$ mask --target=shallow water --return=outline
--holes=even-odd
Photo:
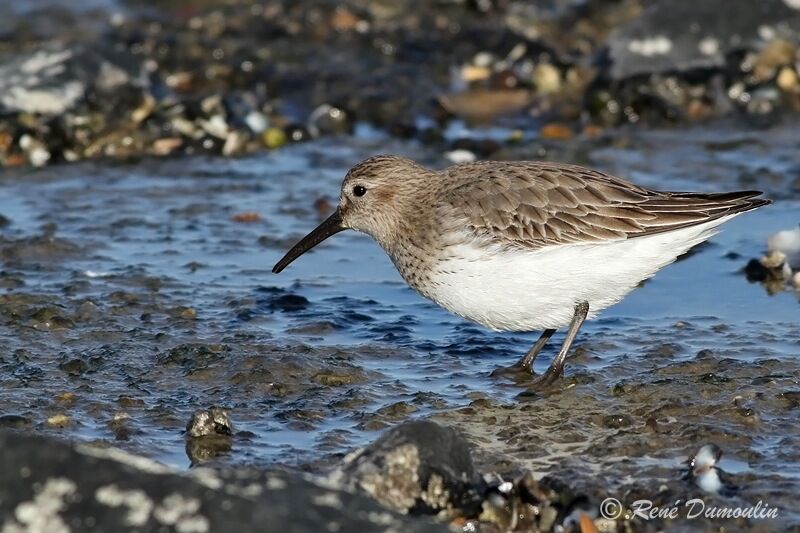
[[[443,158],[417,145],[365,135],[303,144],[251,158],[147,161],[131,166],[73,165],[32,172],[5,172],[0,183],[0,213],[11,221],[2,231],[0,287],[0,414],[21,414],[35,429],[82,439],[103,440],[181,467],[189,466],[182,430],[193,411],[215,404],[229,408],[237,431],[232,452],[218,460],[238,464],[283,463],[317,470],[401,420],[425,415],[460,427],[475,444],[481,468],[509,473],[525,469],[556,475],[592,494],[646,492],[664,483],[680,494],[684,460],[703,443],[716,442],[726,454],[723,466],[738,478],[744,501],[763,498],[797,520],[793,496],[800,488],[798,461],[800,388],[798,294],[788,290],[772,296],[739,273],[749,258],[761,255],[767,235],[800,223],[798,130],[780,127],[766,132],[724,133],[699,130],[624,133],[579,147],[548,145],[548,157],[592,164],[654,187],[698,190],[764,188],[778,203],[732,221],[711,243],[666,269],[582,329],[562,388],[543,395],[528,390],[523,382],[488,376],[494,368],[512,363],[536,339],[536,334],[495,334],[448,314],[408,289],[378,246],[366,237],[349,232],[338,235],[276,276],[269,270],[286,249],[330,212],[346,169],[366,155],[393,151],[442,167]],[[544,370],[562,338],[558,335],[536,364]],[[257,212],[261,219],[247,223],[233,221],[234,214]],[[65,413],[71,421],[53,426],[47,418]]]

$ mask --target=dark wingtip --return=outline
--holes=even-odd
[[[722,204],[728,204],[734,212],[744,212],[759,208],[774,203],[770,198],[757,198],[765,193],[761,191],[755,190],[738,191],[723,193],[713,193],[706,196]]]
[[[739,199],[745,201],[748,209],[754,209],[768,205],[772,204],[774,202],[768,198],[757,198],[763,194],[765,194],[761,191],[753,190],[749,190],[747,191],[741,191]]]

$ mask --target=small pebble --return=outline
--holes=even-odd
[[[533,80],[539,92],[543,94],[550,94],[558,92],[561,87],[561,75],[558,69],[550,63],[543,63],[536,66],[533,73]]]
[[[164,137],[153,141],[153,153],[156,155],[168,155],[180,148],[184,141],[179,137]]]
[[[56,396],[56,400],[60,403],[66,405],[70,405],[74,403],[76,399],[76,395],[71,392],[65,392]]]
[[[238,154],[244,151],[247,140],[247,137],[241,132],[232,130],[225,140],[222,150],[223,156],[230,156]]]
[[[783,90],[787,92],[796,91],[800,85],[800,80],[796,71],[792,67],[786,66],[780,70],[775,83]]]
[[[248,127],[253,133],[260,134],[264,132],[268,128],[269,124],[267,117],[262,113],[257,111],[252,111],[247,114],[245,118],[245,122]]]
[[[568,140],[573,137],[573,132],[567,125],[559,123],[550,123],[544,125],[539,132],[540,137],[545,139]]]
[[[51,417],[47,419],[47,425],[51,427],[57,427],[61,428],[66,427],[72,424],[72,419],[68,416],[63,414],[59,414]]]
[[[315,201],[313,205],[318,214],[327,216],[331,211],[333,209],[330,201],[325,197],[320,197]]]
[[[262,135],[262,143],[268,148],[272,149],[281,147],[287,143],[287,136],[283,129],[272,127],[265,130]]]
[[[242,212],[232,216],[232,221],[240,223],[251,223],[260,221],[262,218],[260,214],[256,212]]]
[[[786,261],[786,254],[778,250],[771,250],[766,256],[762,257],[760,261],[763,266],[770,269],[777,269],[783,266]]]
[[[25,134],[21,136],[19,143],[21,149],[26,153],[28,160],[33,167],[41,167],[47,164],[51,157],[50,153],[42,143],[28,134]]]
[[[458,149],[445,153],[445,157],[451,162],[455,164],[459,164],[468,163],[474,162],[477,158],[474,152],[468,150],[462,149]]]

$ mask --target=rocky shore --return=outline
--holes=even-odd
[[[724,116],[765,126],[800,108],[799,75],[800,9],[790,0],[710,0],[698,3],[687,0],[554,0],[534,4],[510,0],[368,1],[261,2],[250,0],[163,3],[156,9],[131,0],[101,2],[83,12],[47,4],[17,11],[7,6],[0,34],[0,165],[8,167],[100,158],[126,159],[177,154],[208,153],[232,156],[371,127],[399,138],[411,138],[442,151],[465,150],[474,157],[489,157],[505,146],[530,143],[535,138],[562,139],[599,136],[607,128],[628,124],[696,123]],[[457,133],[452,126],[464,122],[470,125],[500,125],[504,132],[499,138]]]
[[[797,0],[556,0],[312,1],[198,0],[28,0],[0,3],[0,167],[0,262],[0,531],[165,530],[428,531],[784,531],[798,528],[800,409],[797,303],[800,296],[800,155]],[[672,265],[581,331],[564,380],[552,392],[532,390],[528,377],[491,376],[531,346],[532,336],[492,333],[444,312],[411,292],[374,242],[348,231],[276,276],[269,269],[303,234],[331,213],[343,174],[357,161],[380,152],[399,153],[436,168],[474,158],[559,160],[592,166],[661,190],[762,190],[775,204],[732,221],[711,243]],[[687,519],[682,506],[678,519],[632,517],[632,502],[646,500],[663,509],[695,497],[715,507],[778,509],[777,518]],[[610,497],[621,502],[614,519],[602,518],[600,505]]]
[[[354,451],[326,476],[313,476],[285,469],[223,468],[200,467],[182,473],[146,458],[104,446],[76,444],[5,430],[0,432],[0,464],[5,476],[0,488],[0,523],[3,532],[160,531],[199,533],[230,530],[315,532],[324,531],[406,531],[410,532],[477,531],[488,533],[511,531],[645,531],[650,525],[663,527],[668,521],[658,520],[646,527],[631,521],[631,511],[619,507],[615,519],[597,515],[598,503],[549,477],[538,481],[530,473],[511,481],[492,474],[479,475],[473,467],[470,446],[457,431],[426,421],[412,421],[396,426],[366,448]]]

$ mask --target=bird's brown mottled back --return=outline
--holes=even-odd
[[[442,172],[442,179],[453,184],[441,199],[442,204],[452,206],[461,213],[476,236],[505,244],[535,249],[550,245],[600,242],[639,237],[699,224],[764,205],[770,201],[752,198],[761,192],[745,191],[719,194],[664,192],[643,188],[616,177],[580,166],[552,163],[528,162],[483,162],[451,167]]]

